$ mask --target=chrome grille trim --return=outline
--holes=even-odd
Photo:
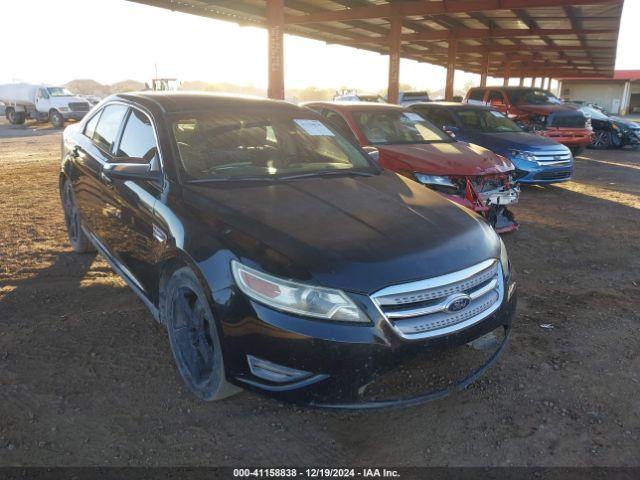
[[[572,159],[572,154],[568,151],[560,150],[558,151],[550,151],[531,153],[534,160],[538,162],[540,166],[553,165],[560,165],[567,164],[571,163]]]
[[[415,282],[387,287],[375,293],[371,297],[378,310],[400,337],[407,339],[420,339],[445,335],[468,327],[494,313],[500,306],[504,297],[504,283],[502,269],[499,260],[491,259],[464,270]],[[447,309],[453,298],[461,296],[468,296],[469,304],[460,310],[453,312]]]

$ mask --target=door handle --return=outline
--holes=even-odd
[[[100,173],[100,178],[103,184],[104,184],[109,187],[113,185],[113,181],[108,175],[103,172]]]

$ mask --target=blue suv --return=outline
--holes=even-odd
[[[568,147],[548,138],[523,131],[518,125],[501,113],[489,107],[447,102],[413,104],[410,108],[461,141],[479,145],[507,158],[513,163],[516,169],[516,180],[522,183],[531,183],[536,184],[560,182],[570,180],[573,172],[573,157]]]

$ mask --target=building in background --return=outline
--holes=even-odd
[[[561,79],[559,88],[561,99],[577,101],[584,101],[597,104],[603,107],[612,114],[621,115],[632,113],[640,113],[640,70],[616,70],[612,78],[569,78]]]

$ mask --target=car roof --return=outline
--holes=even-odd
[[[348,111],[378,109],[397,110],[404,110],[407,108],[399,105],[376,102],[364,102],[342,101],[321,101],[317,102],[306,102],[300,105],[305,106],[315,106],[338,107],[339,110]]]
[[[413,107],[428,106],[431,108],[444,108],[452,110],[492,110],[492,107],[485,105],[479,105],[466,103],[452,102],[435,102],[429,103],[423,102],[425,103],[418,103],[411,106]]]
[[[114,95],[111,99],[120,99],[139,104],[155,110],[160,110],[165,113],[170,113],[192,111],[206,111],[211,109],[229,107],[244,107],[283,109],[299,109],[296,105],[284,101],[267,99],[260,97],[244,95],[214,93],[184,92],[164,92],[142,91]]]

